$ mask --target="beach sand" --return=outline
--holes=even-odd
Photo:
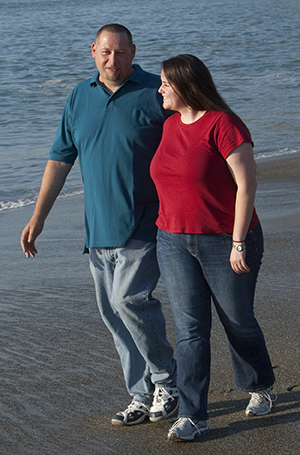
[[[95,301],[93,284],[88,265],[88,255],[82,255],[84,238],[83,215],[83,196],[78,196],[58,199],[46,223],[45,230],[37,242],[38,254],[35,259],[26,260],[19,245],[21,231],[31,216],[34,206],[0,212],[0,221],[2,236],[1,289],[0,372],[1,383],[0,434],[0,455],[104,455],[108,454],[137,455],[146,451],[149,455],[160,454],[253,454],[288,455],[299,454],[300,440],[300,401],[299,272],[300,268],[299,247],[300,213],[299,193],[300,187],[300,158],[257,163],[258,186],[256,206],[265,234],[265,255],[257,286],[256,301],[256,314],[264,333],[276,376],[275,389],[279,398],[271,415],[248,419],[244,412],[250,395],[235,389],[232,369],[225,335],[215,314],[213,319],[211,384],[209,395],[210,434],[191,443],[174,444],[167,441],[167,432],[173,419],[154,424],[149,422],[129,428],[115,428],[109,421],[116,412],[125,409],[130,400],[125,388],[120,365],[111,337],[100,318]],[[174,324],[165,291],[160,281],[156,294],[162,301],[167,322],[168,338],[175,345]]]

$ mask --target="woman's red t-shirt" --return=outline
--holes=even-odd
[[[251,136],[246,127],[226,113],[218,112],[206,112],[203,117],[191,124],[183,124],[179,112],[173,115],[165,121],[161,141],[150,167],[151,176],[156,186],[160,203],[159,214],[156,225],[166,232],[203,234],[218,233],[233,233],[236,191],[237,187],[227,165],[226,159],[231,152],[244,142],[252,142]],[[254,209],[249,229],[253,229],[258,224],[258,218]]]

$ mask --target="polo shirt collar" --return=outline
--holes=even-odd
[[[145,74],[141,67],[137,64],[133,64],[132,66],[135,71],[133,73],[124,83],[123,85],[129,80],[138,84],[142,84]],[[91,79],[90,84],[92,86],[96,86],[98,82],[99,75],[99,71],[96,71]]]
[[[128,80],[130,80],[139,84],[142,84],[143,81],[145,76],[145,73],[140,66],[141,65],[135,64],[132,65],[132,66],[135,71],[133,73],[129,78]]]

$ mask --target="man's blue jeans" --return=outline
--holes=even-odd
[[[150,406],[153,398],[154,384],[174,385],[176,381],[176,362],[173,357],[173,350],[166,338],[165,321],[159,300],[151,296],[160,276],[156,255],[156,244],[135,240],[130,240],[125,247],[117,248],[90,248],[90,267],[95,283],[97,301],[101,316],[113,336],[116,348],[120,357],[128,392],[134,399]]]
[[[207,400],[209,384],[211,355],[210,350],[211,315],[211,298],[214,303],[219,317],[227,334],[234,370],[236,386],[245,391],[252,392],[264,389],[272,385],[275,379],[262,332],[254,315],[254,292],[263,253],[263,238],[260,224],[253,231],[248,233],[246,241],[246,261],[251,270],[248,274],[237,275],[232,269],[229,260],[232,244],[232,236],[228,234],[201,235],[197,234],[174,234],[159,230],[157,247],[159,264],[164,284],[169,295],[176,327],[177,343],[177,362],[178,372],[177,382],[180,398],[179,417],[207,420]]]

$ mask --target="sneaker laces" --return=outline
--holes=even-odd
[[[273,389],[267,389],[259,392],[254,392],[250,393],[251,395],[251,401],[253,404],[254,405],[259,405],[263,399],[267,400],[269,403],[269,408],[271,411],[273,403],[274,402],[276,401],[278,397],[276,393],[271,390]]]
[[[191,424],[192,426],[196,428],[197,432],[201,435],[201,427],[199,428],[196,423],[195,424],[191,418],[187,418],[181,417],[173,424],[172,429],[172,430],[176,428],[181,426],[181,424],[185,424],[184,423],[187,419]],[[202,424],[206,423],[201,421]],[[199,423],[200,421],[196,422]]]
[[[135,411],[140,410],[141,405],[142,406],[146,408],[149,412],[149,408],[143,403],[135,401],[132,401],[128,406],[125,411],[122,412],[122,414],[128,414]]]
[[[173,401],[174,399],[170,393],[163,387],[156,387],[154,394],[153,405],[154,405],[157,403],[168,401],[171,398]]]
[[[189,422],[193,425],[192,426],[196,428],[197,432],[201,435],[201,431],[199,427],[198,428],[197,424],[192,421],[192,419],[188,418]]]

